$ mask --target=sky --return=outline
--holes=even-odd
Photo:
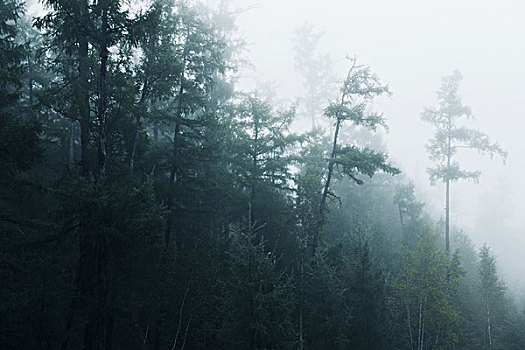
[[[246,56],[253,66],[241,72],[240,87],[251,90],[257,83],[270,82],[274,84],[279,98],[293,101],[303,92],[300,75],[294,68],[293,30],[307,21],[325,33],[318,46],[335,60],[334,69],[342,79],[348,66],[345,56],[359,56],[359,62],[369,65],[392,90],[393,96],[379,99],[374,108],[386,115],[390,130],[385,136],[392,159],[416,185],[419,194],[436,218],[444,215],[444,189],[442,185],[430,186],[426,169],[432,165],[426,153],[425,144],[432,135],[432,128],[421,121],[419,115],[424,106],[435,106],[437,102],[436,92],[443,76],[460,69],[464,78],[459,88],[464,102],[472,108],[475,118],[469,125],[485,132],[510,153],[505,165],[500,159],[483,158],[474,152],[465,152],[458,158],[467,169],[478,169],[483,172],[479,184],[464,182],[453,183],[451,191],[451,223],[465,230],[478,247],[485,242],[491,246],[509,283],[525,288],[525,179],[525,113],[522,105],[525,100],[525,3],[513,0],[485,1],[348,0],[301,1],[297,0],[232,0],[233,7],[250,8],[238,17],[239,30],[249,44]]]

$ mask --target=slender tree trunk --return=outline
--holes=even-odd
[[[173,219],[172,221],[172,214],[171,212],[173,208],[175,185],[177,178],[178,164],[178,160],[180,152],[180,132],[181,122],[179,117],[176,122],[174,133],[173,148],[173,159],[172,168],[170,172],[169,184],[167,204],[168,217],[166,230],[165,235],[165,244],[166,250],[169,246],[172,232]]]
[[[446,181],[446,207],[445,230],[446,248],[447,260],[451,259],[450,258],[450,239],[449,235],[450,229],[450,181],[448,178]]]
[[[153,133],[154,138],[153,136],[153,138],[155,143],[158,142],[159,138],[159,127],[158,122],[154,122]]]
[[[489,346],[489,350],[493,349],[492,348],[492,340],[491,327],[490,308],[489,304],[487,302],[486,307],[486,312],[487,328],[488,342]]]
[[[250,232],[253,228],[254,222],[254,216],[253,205],[256,193],[256,182],[259,175],[258,166],[258,142],[259,134],[258,121],[254,115],[254,146],[252,158],[251,183],[250,193],[249,208],[249,222],[250,228],[249,226]]]
[[[177,343],[179,335],[182,322],[182,320],[183,312],[187,296],[190,286],[193,275],[193,272],[192,272],[188,281],[183,298],[180,309],[179,310],[179,316],[176,334],[174,340],[171,350],[175,350],[176,348]]]
[[[165,247],[168,249],[172,233],[172,227],[173,223],[171,210],[172,211],[173,207],[175,184],[177,180],[177,174],[179,166],[179,160],[181,140],[180,132],[183,114],[183,108],[182,99],[184,92],[186,59],[188,54],[188,45],[185,45],[185,47],[182,58],[183,66],[180,75],[180,84],[177,96],[178,99],[175,126],[173,140],[173,158],[169,181],[167,204],[168,217],[165,234]]]
[[[94,321],[91,329],[93,333],[92,346],[98,350],[106,349],[108,346],[109,331],[111,327],[110,322],[108,322],[108,284],[107,270],[108,266],[107,255],[108,245],[106,232],[101,231],[95,239],[96,252],[94,258],[95,258],[96,274],[95,281],[96,285],[95,289],[97,304]],[[109,4],[108,0],[101,1],[97,4],[101,7],[101,22],[99,42],[100,69],[99,74],[98,103],[98,109],[97,114],[99,126],[97,151],[98,155],[97,181],[103,183],[106,173],[107,152],[106,147],[106,134],[107,72],[108,50],[108,18]]]
[[[401,227],[404,232],[405,223],[404,225],[404,222],[403,213],[401,208],[399,205],[398,208],[400,220]]]
[[[333,142],[331,155],[329,160],[327,176],[323,191],[319,208],[317,220],[313,238],[312,247],[312,255],[315,255],[321,230],[324,223],[324,213],[326,201],[327,197],[329,193],[329,188],[331,180],[333,174],[334,164],[333,160],[335,159],[337,150],[337,141],[340,128],[341,121],[338,117],[336,125]]]
[[[411,319],[410,304],[409,293],[407,293],[406,299],[406,303],[407,323],[408,331],[409,335],[410,345],[411,350],[414,350],[414,341],[412,331]],[[409,288],[409,278],[408,271],[406,271],[406,283],[405,285],[408,292]]]
[[[303,318],[303,314],[304,292],[304,249],[301,249],[300,267],[299,294],[299,349],[302,350],[304,349],[304,341]]]
[[[422,344],[423,336],[422,338],[423,320],[423,302],[421,297],[419,305],[419,315],[418,334],[418,350],[422,349]]]
[[[190,314],[188,320],[187,324],[186,325],[183,341],[181,346],[181,350],[185,348],[185,346],[189,329],[190,324],[192,316],[192,314]]]
[[[98,3],[102,6],[102,18],[100,38],[100,67],[98,103],[99,141],[98,139],[98,180],[100,181],[105,177],[106,171],[107,152],[106,147],[106,108],[107,98],[106,94],[107,84],[108,39],[108,7],[109,3],[106,1]]]
[[[36,122],[37,119],[34,107],[34,96],[33,89],[34,81],[33,54],[34,53],[30,52],[27,58],[28,68],[28,85],[29,109],[29,113],[33,121]]]
[[[448,283],[450,280],[450,239],[449,235],[450,231],[450,180],[447,176],[446,181],[446,203],[445,228],[446,251],[447,265],[447,274],[446,278]],[[451,144],[450,125],[448,130],[447,153],[447,170],[450,170],[451,164]]]
[[[74,164],[74,124],[73,120],[69,119],[69,124],[68,128],[69,133],[68,152],[68,160],[69,168],[73,170]]]
[[[82,176],[86,177],[89,175],[88,154],[90,135],[90,117],[89,94],[88,71],[89,73],[88,60],[88,39],[86,29],[81,29],[79,36],[78,57],[79,55],[79,82],[77,86],[78,107],[80,116],[80,127],[81,149],[80,159]],[[87,0],[82,0],[80,8],[80,18],[82,23],[84,23],[84,28],[88,28],[88,21],[89,12]]]
[[[423,350],[424,348],[424,343],[425,329],[425,325],[423,320],[422,326],[421,343],[420,349]]]
[[[139,135],[141,126],[141,121],[143,118],[145,111],[145,104],[148,88],[148,79],[146,78],[142,89],[141,98],[139,102],[139,110],[136,117],[136,121],[134,137],[132,147],[130,158],[130,162],[129,166],[130,168],[130,172],[133,172],[135,160],[136,151],[138,144]]]
[[[147,343],[149,332],[151,320],[149,320],[146,328],[145,333],[143,340],[143,343],[144,345],[147,344]]]
[[[90,138],[90,125],[91,123],[89,93],[89,44],[87,28],[89,28],[89,0],[80,0],[77,14],[76,15],[82,25],[77,30],[78,75],[78,79],[73,91],[77,108],[77,113],[80,123],[80,159],[81,175],[86,179],[89,175],[88,153]],[[63,339],[60,346],[61,349],[66,350],[69,346],[69,338],[78,317],[79,311],[82,307],[93,294],[92,285],[92,265],[93,259],[88,230],[86,227],[86,221],[87,212],[82,212],[79,219],[80,224],[78,231],[79,253],[77,270],[75,280],[75,292],[71,301],[66,321]],[[72,160],[73,148],[73,124],[71,120],[70,125],[69,156],[70,165]],[[84,332],[85,348],[88,348],[87,334],[89,334],[90,325],[88,321],[84,328]]]

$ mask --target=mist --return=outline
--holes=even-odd
[[[474,151],[463,152],[458,156],[467,169],[479,169],[483,172],[478,184],[462,181],[453,184],[451,220],[453,224],[467,231],[478,246],[486,243],[493,247],[506,277],[523,290],[525,281],[522,267],[525,263],[525,219],[520,213],[524,212],[525,185],[520,176],[525,169],[523,130],[524,124],[521,103],[525,94],[525,71],[521,68],[525,50],[522,34],[525,30],[524,14],[525,6],[520,1],[444,1],[437,3],[410,1],[329,1],[317,2],[271,0],[233,3],[240,8],[248,8],[238,19],[239,29],[248,43],[247,57],[254,67],[244,69],[240,75],[240,85],[247,90],[263,82],[273,82],[282,100],[295,101],[303,92],[302,79],[294,65],[293,31],[305,23],[313,25],[322,35],[318,45],[319,53],[329,54],[333,61],[335,75],[342,79],[349,63],[344,57],[357,55],[360,61],[370,65],[391,88],[393,96],[376,101],[376,109],[384,113],[388,120],[389,132],[384,135],[391,156],[407,176],[417,184],[417,190],[434,216],[438,218],[444,215],[444,191],[441,185],[430,186],[426,169],[431,166],[425,146],[434,131],[418,117],[423,107],[437,105],[436,93],[442,76],[458,69],[465,76],[460,86],[460,93],[465,104],[471,106],[475,119],[470,125],[489,134],[492,139],[499,142],[510,155],[504,165],[501,160],[481,157]]]
[[[348,349],[379,350],[426,349],[525,349],[525,215],[523,116],[525,5],[517,1],[422,1],[176,0],[3,0],[0,9],[0,237],[0,345],[14,349]]]

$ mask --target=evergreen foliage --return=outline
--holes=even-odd
[[[113,0],[46,0],[46,12],[29,27],[22,1],[0,2],[0,251],[0,345],[7,349],[435,349],[524,349],[525,339],[522,331],[525,315],[506,290],[493,254],[486,245],[478,253],[467,236],[454,228],[453,241],[456,253],[448,260],[440,238],[431,228],[440,225],[430,218],[412,182],[397,175],[400,171],[389,163],[384,146],[372,132],[387,125],[382,115],[371,111],[373,98],[390,92],[370,70],[354,61],[341,89],[341,98],[324,108],[324,115],[334,123],[333,135],[320,127],[300,136],[290,131],[298,105],[280,109],[260,92],[238,92],[235,83],[242,43],[235,31],[235,16],[225,0],[216,11],[184,0],[136,1],[150,6],[143,12],[133,10],[132,2]],[[445,79],[438,110],[429,109],[424,115],[439,128],[431,148],[435,159],[443,162],[443,126],[452,124],[451,140],[498,155],[504,153],[480,133],[454,125],[446,115],[470,115],[456,95],[458,75]],[[327,59],[313,54],[303,72],[308,92],[307,112],[313,119],[323,105],[324,92],[311,84],[326,71],[313,69],[316,63]],[[435,176],[441,180],[455,180],[468,175],[451,166]],[[304,33],[314,33],[306,26],[297,39],[302,52],[314,44]]]

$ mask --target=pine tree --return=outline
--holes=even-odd
[[[329,155],[324,186],[317,215],[317,220],[311,247],[313,255],[315,253],[324,221],[326,201],[328,197],[333,195],[330,189],[331,180],[336,168],[341,168],[342,173],[352,179],[358,184],[363,184],[362,180],[357,177],[362,174],[372,177],[376,172],[381,171],[394,175],[399,173],[399,170],[387,163],[387,155],[367,148],[363,149],[353,145],[342,147],[338,144],[339,133],[343,123],[349,121],[356,126],[360,126],[374,130],[379,126],[386,126],[385,121],[382,115],[368,110],[374,98],[381,95],[390,93],[388,87],[381,84],[378,77],[372,73],[368,66],[357,65],[357,60],[355,57],[341,88],[341,94],[340,101],[333,102],[325,110],[326,117],[335,119],[335,127],[331,151]]]
[[[461,98],[458,94],[459,86],[462,76],[457,70],[450,75],[443,77],[441,86],[437,93],[438,97],[439,108],[426,107],[421,113],[421,118],[435,127],[434,138],[429,141],[427,148],[431,159],[437,162],[436,166],[428,170],[432,184],[439,179],[446,185],[445,229],[446,251],[450,258],[450,240],[449,236],[450,226],[450,183],[464,179],[478,181],[481,174],[481,171],[469,171],[463,170],[458,162],[453,159],[460,149],[476,150],[481,154],[487,154],[491,156],[498,155],[505,159],[508,154],[496,143],[491,143],[487,135],[477,130],[461,125],[461,120],[473,118],[472,112],[469,106],[463,105]]]
[[[489,248],[485,243],[479,251],[479,285],[481,297],[483,323],[484,345],[485,349],[497,349],[502,347],[494,340],[499,337],[494,334],[496,329],[500,328],[498,322],[501,324],[503,320],[503,315],[505,312],[505,301],[504,299],[505,287],[498,275],[495,258]]]

